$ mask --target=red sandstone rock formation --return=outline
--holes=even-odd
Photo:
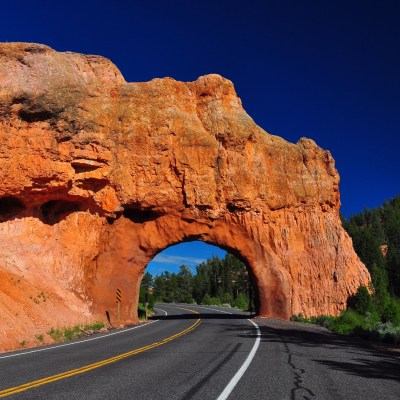
[[[259,294],[260,315],[287,318],[292,314],[301,312],[307,315],[335,314],[345,307],[346,298],[369,280],[369,274],[354,252],[351,241],[341,225],[339,217],[339,177],[330,153],[321,149],[311,139],[301,139],[296,145],[266,133],[245,112],[231,82],[217,75],[202,76],[196,82],[184,83],[168,78],[142,83],[127,83],[114,65],[103,57],[57,52],[43,45],[20,43],[0,44],[0,314],[0,348],[18,347],[18,343],[54,327],[105,317],[106,309],[116,321],[115,289],[122,289],[122,321],[137,321],[137,298],[139,285],[147,264],[160,250],[183,241],[201,240],[224,248],[245,261],[252,275]]]

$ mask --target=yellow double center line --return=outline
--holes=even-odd
[[[17,386],[6,389],[0,391],[0,398],[2,398],[16,394],[25,391],[60,380],[90,371],[132,356],[163,345],[184,335],[196,328],[200,323],[200,319],[197,319],[193,324],[186,329],[166,338],[162,340],[140,348],[94,363],[75,369],[30,382]],[[185,310],[190,311],[196,314],[200,314],[194,310],[184,309]]]

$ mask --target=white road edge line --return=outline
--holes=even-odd
[[[213,308],[209,307],[193,305],[193,307],[196,307],[205,309],[214,311],[227,314],[234,315],[234,313],[229,312]]]
[[[240,368],[233,377],[229,383],[224,390],[216,400],[226,400],[237,384],[251,363],[255,355],[260,343],[261,335],[260,329],[256,323],[249,319],[247,320],[252,323],[256,327],[257,333],[257,338],[247,358]]]
[[[87,342],[105,338],[111,336],[123,333],[150,325],[150,324],[160,321],[156,320],[150,322],[147,324],[137,326],[118,331],[103,335],[92,338],[86,339],[80,341],[62,344],[44,348],[40,349],[33,350],[20,353],[3,356],[0,356],[0,360],[3,359],[20,356],[39,352],[46,351],[68,346],[76,345]],[[157,310],[161,310],[167,317],[168,313],[164,310],[159,308],[154,308]]]

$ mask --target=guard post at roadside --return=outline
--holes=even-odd
[[[116,290],[116,298],[117,308],[117,312],[118,324],[120,321],[120,307],[122,299],[122,293],[120,289],[118,287]]]

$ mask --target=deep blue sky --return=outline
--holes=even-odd
[[[193,273],[195,273],[197,265],[209,258],[216,256],[223,258],[226,253],[225,251],[217,247],[198,241],[193,242],[187,242],[172,246],[159,253],[147,266],[147,271],[154,275],[158,275],[167,270],[171,272],[179,272],[179,266],[186,265],[190,267]]]
[[[400,1],[337,0],[215,1],[115,1],[87,0],[62,2],[52,1],[24,1],[12,0],[1,4],[0,41],[22,41],[44,43],[58,50],[97,54],[110,58],[121,70],[127,81],[146,81],[156,77],[169,76],[179,80],[191,81],[206,73],[218,73],[232,80],[247,112],[264,129],[294,143],[302,136],[311,137],[322,147],[332,152],[341,177],[342,212],[347,216],[368,207],[373,207],[400,193]]]

